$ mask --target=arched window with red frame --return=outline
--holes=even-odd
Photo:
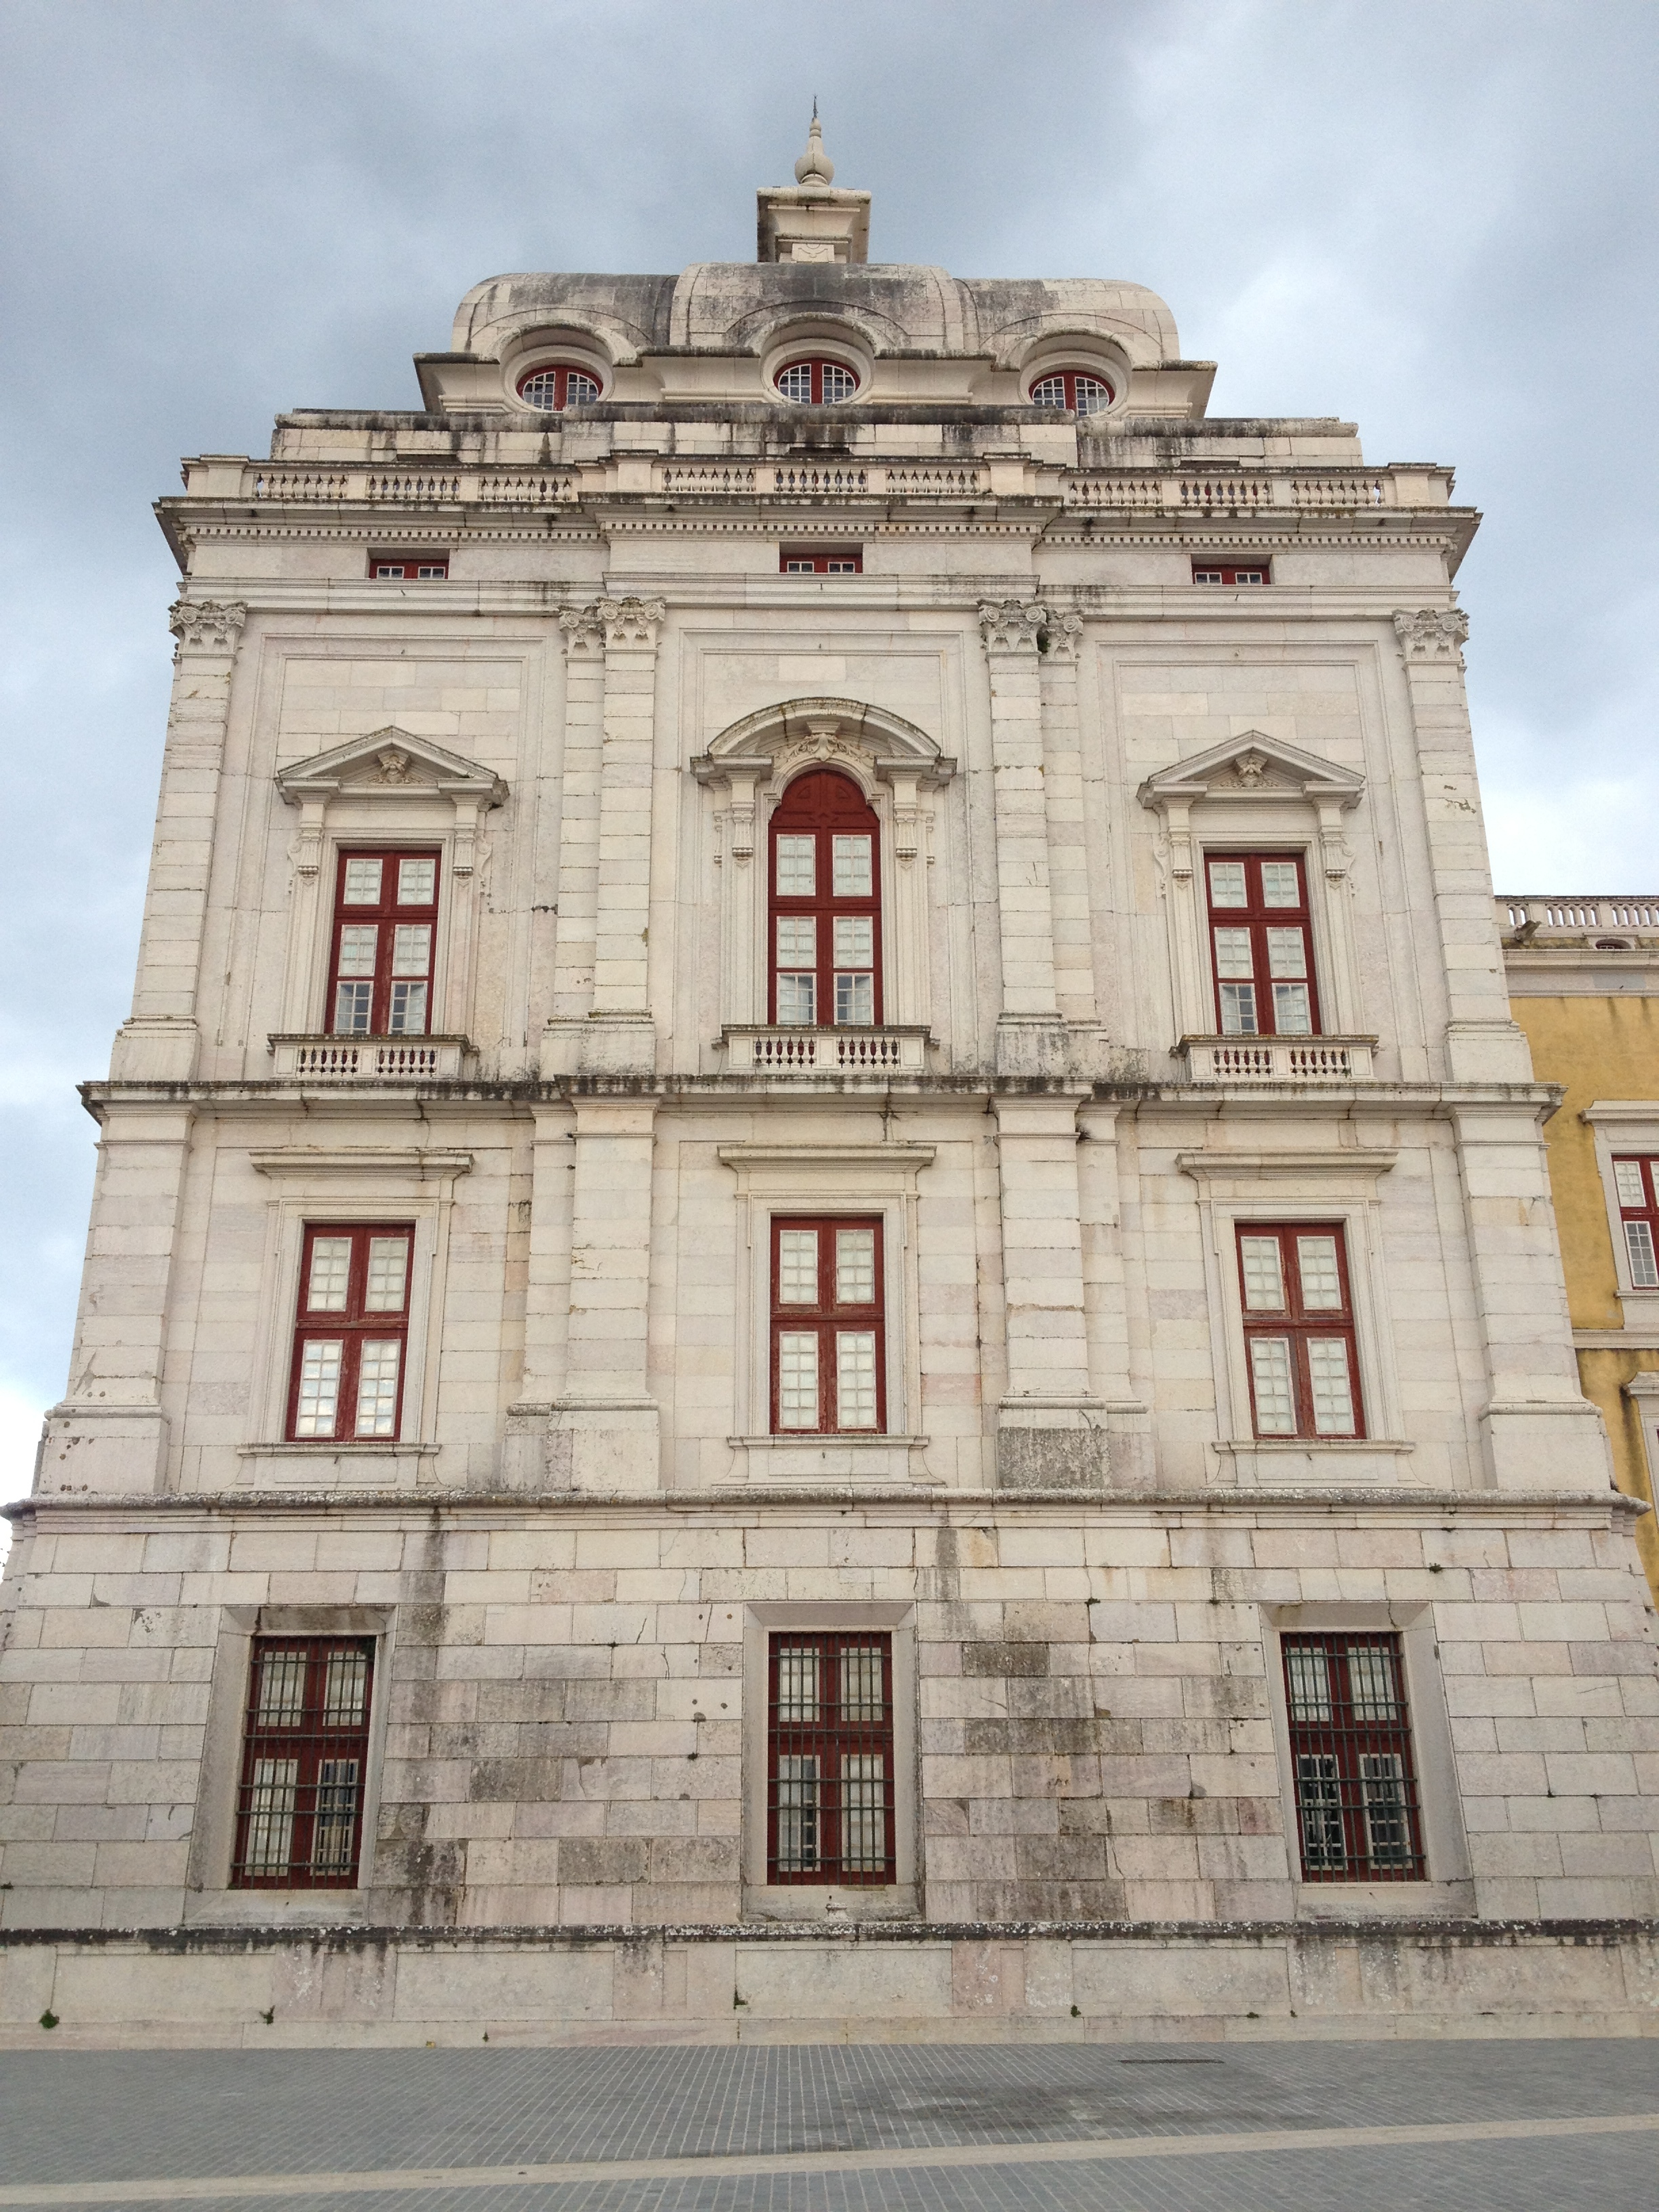
[[[1085,414],[1109,408],[1115,395],[1112,386],[1104,379],[1086,372],[1066,370],[1049,373],[1037,379],[1029,389],[1030,404]]]
[[[521,401],[539,411],[556,411],[597,403],[602,396],[600,380],[589,371],[573,364],[549,363],[532,369],[521,378],[516,390]]]
[[[783,399],[799,404],[824,405],[841,403],[852,398],[859,388],[860,379],[854,370],[837,361],[812,357],[790,362],[778,372],[775,380],[776,390]]]
[[[835,770],[814,770],[791,783],[769,826],[769,973],[768,1020],[774,1024],[805,1027],[869,1026],[882,1022],[879,821],[854,782]]]

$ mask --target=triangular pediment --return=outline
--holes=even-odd
[[[279,771],[276,780],[282,795],[291,805],[309,798],[329,798],[349,792],[355,797],[426,793],[453,798],[472,798],[486,805],[500,805],[507,796],[506,785],[495,773],[428,739],[391,725]]]
[[[1365,787],[1364,776],[1259,731],[1248,731],[1163,769],[1143,782],[1137,795],[1142,805],[1155,808],[1209,799],[1297,799],[1336,804],[1346,809],[1357,804]]]

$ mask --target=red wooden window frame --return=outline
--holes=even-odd
[[[771,1430],[777,1436],[883,1435],[886,1430],[884,1223],[880,1216],[773,1216],[769,1254],[770,1310],[769,1350]],[[874,1421],[842,1425],[840,1338],[844,1334],[873,1337]],[[846,1233],[870,1237],[871,1297],[840,1298],[842,1251],[836,1240]],[[799,1410],[791,1401],[799,1380],[799,1350],[785,1339],[812,1339],[816,1389],[815,1418],[810,1424],[792,1417]],[[799,1245],[784,1240],[816,1236],[816,1291],[810,1304],[800,1296]]]
[[[1193,582],[1199,585],[1232,586],[1265,586],[1271,582],[1271,568],[1268,560],[1223,562],[1194,559],[1193,564]]]
[[[862,548],[821,549],[785,547],[780,552],[780,573],[788,574],[854,574],[862,573]]]
[[[1111,381],[1097,370],[1048,370],[1033,380],[1027,392],[1030,404],[1063,409],[1083,415],[1103,410],[1112,404],[1115,395]],[[1086,404],[1079,405],[1079,380],[1100,387],[1106,396],[1101,401],[1088,398]],[[1037,396],[1043,387],[1057,382],[1062,386],[1063,398]]]
[[[1285,1634],[1281,1644],[1296,1807],[1297,1850],[1304,1881],[1421,1881],[1425,1876],[1419,1796],[1413,1758],[1401,1638],[1387,1632]]]
[[[896,1880],[892,1638],[890,1632],[772,1632],[768,1654],[768,1745],[767,1880],[769,1884],[859,1887],[890,1886]]]
[[[449,555],[445,552],[423,554],[410,556],[371,555],[368,562],[368,575],[371,580],[410,581],[447,580],[448,574]]]
[[[435,848],[345,848],[338,854],[327,1000],[329,1034],[357,1036],[423,1035],[430,1033],[441,861]],[[430,864],[430,898],[405,900],[405,863]],[[399,930],[427,929],[424,971],[413,962],[410,940]],[[423,986],[418,1021],[412,1019],[407,999],[399,1001],[398,986]],[[362,869],[373,861],[380,863],[375,898],[354,896],[365,887]],[[368,948],[360,933],[373,927],[372,965],[368,963]],[[367,1027],[356,1023],[356,1012],[365,1004],[369,1011]],[[350,986],[351,999],[343,999],[342,984]],[[348,1006],[353,1019],[342,1022]]]
[[[1366,1435],[1351,1280],[1343,1223],[1252,1223],[1236,1224],[1236,1243],[1254,1434],[1261,1438],[1297,1437],[1322,1441],[1361,1439]],[[1345,1346],[1352,1426],[1320,1425],[1322,1390],[1327,1412],[1333,1408],[1330,1356],[1322,1347],[1338,1340]],[[1324,1252],[1304,1252],[1303,1245],[1334,1243],[1334,1281],[1323,1266]],[[1255,1241],[1271,1242],[1277,1249],[1277,1285]],[[1286,1358],[1256,1347],[1269,1339],[1287,1346]],[[1284,1302],[1276,1307],[1255,1302],[1275,1288]],[[1325,1302],[1334,1290],[1340,1304]],[[1291,1425],[1284,1425],[1286,1401]]]
[[[811,770],[792,782],[769,823],[768,1021],[817,1028],[878,1026],[883,1019],[880,827],[878,817],[851,779],[833,770]],[[836,894],[836,838],[865,837],[869,839],[869,890]],[[799,1021],[798,1006],[786,1004],[781,1013],[780,971],[786,976],[814,975],[813,1017],[810,1024]],[[852,954],[836,962],[837,921],[870,921],[870,964]],[[848,996],[848,1018],[841,1022],[836,975],[870,975],[868,1018],[858,1011],[856,993]],[[812,890],[799,890],[800,840],[813,840]],[[788,957],[780,951],[787,933],[779,924],[799,925]],[[784,839],[793,841],[787,854],[780,848]],[[800,948],[810,934],[811,951]]]
[[[1322,1030],[1304,856],[1298,853],[1232,853],[1211,850],[1205,854],[1205,893],[1209,918],[1209,947],[1218,1033],[1224,1036],[1316,1036]],[[1274,984],[1306,985],[1308,1028],[1282,1028]],[[1243,870],[1243,902],[1229,904],[1217,900],[1217,872]],[[1238,1005],[1224,988],[1229,984],[1251,987],[1255,1028],[1239,1026]],[[1298,939],[1302,975],[1282,972],[1295,953],[1277,933],[1294,932]],[[1282,894],[1285,867],[1294,869],[1295,904],[1268,897],[1269,889]],[[1249,975],[1242,971],[1237,933],[1248,933]],[[1230,933],[1230,942],[1222,944],[1223,933]],[[1278,871],[1270,880],[1263,872]]]
[[[374,1638],[261,1636],[252,1639],[230,1886],[243,1888],[351,1888],[358,1886],[375,1654]]]
[[[802,356],[786,362],[776,372],[773,381],[779,395],[790,404],[817,406],[842,404],[854,398],[861,387],[861,378],[848,363],[826,357]],[[851,380],[851,389],[837,392],[832,398],[824,398],[824,373],[828,369]],[[810,374],[810,397],[784,390],[784,380],[803,368]]]
[[[581,406],[597,404],[603,396],[603,381],[593,370],[580,363],[542,362],[526,371],[519,379],[515,386],[516,394],[525,404],[543,413],[564,411],[572,405]],[[527,388],[539,379],[551,376],[554,380],[554,398],[550,407],[542,400],[526,398]],[[574,375],[593,386],[592,392],[580,394],[574,401],[569,398],[569,380]]]
[[[414,1226],[409,1224],[307,1224],[303,1242],[286,1431],[289,1441],[393,1441],[400,1436],[406,1373]],[[402,1246],[401,1283],[396,1279],[390,1254],[373,1248],[394,1244]],[[396,1344],[396,1374],[388,1393],[385,1345]],[[327,1426],[321,1425],[325,1393],[332,1385],[332,1405]],[[365,1376],[364,1346],[376,1347]],[[394,1287],[401,1293],[396,1306],[386,1302]],[[366,1403],[362,1392],[372,1388],[377,1395]],[[362,1425],[366,1410],[373,1414],[368,1426]],[[320,1347],[338,1346],[331,1356]]]
[[[1612,1163],[1632,1289],[1638,1291],[1659,1290],[1659,1161],[1646,1156],[1616,1156]]]

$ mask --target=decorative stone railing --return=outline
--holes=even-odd
[[[1065,494],[1067,505],[1088,508],[1199,512],[1233,516],[1256,511],[1344,511],[1448,505],[1453,483],[1449,470],[1413,469],[1400,471],[1330,470],[1248,473],[1224,471],[1164,474],[1146,471],[1080,471],[1067,477]]]
[[[1659,933],[1659,896],[1500,896],[1495,901],[1499,933],[1524,944],[1542,933],[1593,939],[1600,933]]]
[[[381,1081],[436,1080],[459,1078],[468,1044],[465,1037],[433,1036],[380,1037],[274,1036],[269,1040],[277,1080]]]
[[[772,1027],[730,1027],[722,1034],[729,1073],[773,1074],[904,1074],[922,1073],[926,1065],[927,1031],[920,1027],[836,1028]]]
[[[1176,1055],[1185,1062],[1185,1079],[1193,1083],[1279,1082],[1340,1083],[1370,1079],[1375,1038],[1322,1036],[1295,1039],[1262,1037],[1186,1039]]]

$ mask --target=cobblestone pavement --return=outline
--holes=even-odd
[[[1659,2041],[1535,2041],[1126,2046],[840,2046],[15,2053],[0,2055],[0,2204],[189,2205],[212,2212],[372,2212],[405,2203],[432,2212],[1659,2212]]]

